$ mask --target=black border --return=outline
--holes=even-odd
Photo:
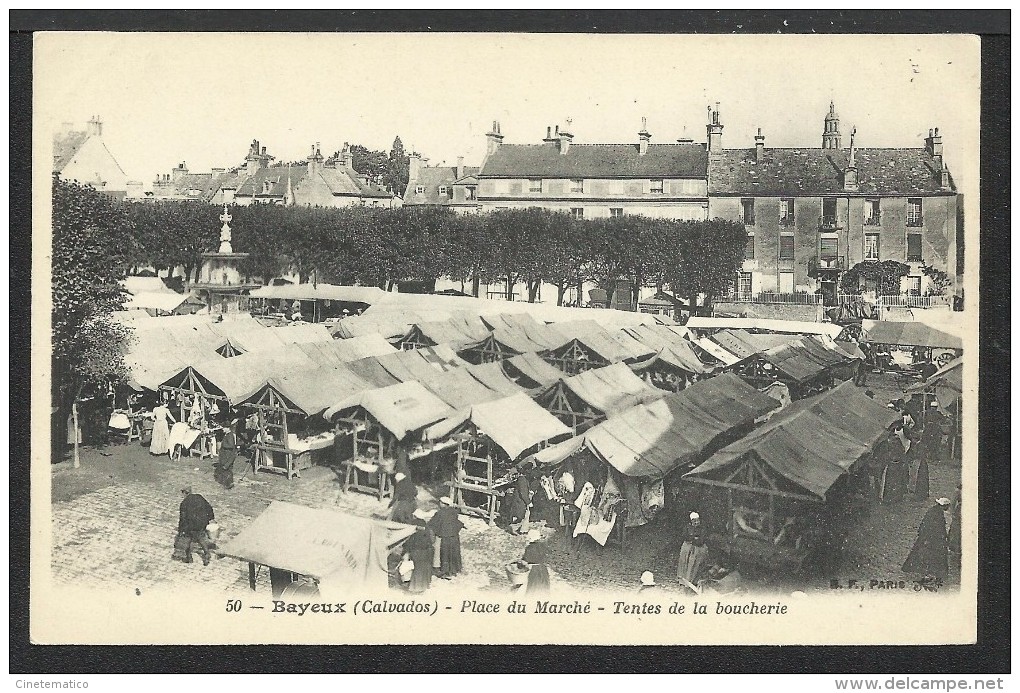
[[[1009,11],[757,11],[502,12],[484,11],[431,12],[411,11],[277,12],[275,11],[10,11],[11,226],[10,325],[11,381],[11,437],[10,492],[10,671],[14,673],[341,672],[689,672],[1004,673],[1010,671],[1009,379],[1009,269]],[[30,444],[29,399],[31,295],[31,90],[32,30],[100,30],[114,31],[488,31],[622,33],[982,33],[981,158],[981,282],[984,287],[981,311],[980,417],[979,624],[976,646],[734,647],[422,646],[343,647],[279,646],[37,646],[28,643],[29,595],[29,476],[24,454]]]

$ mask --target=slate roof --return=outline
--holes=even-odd
[[[240,196],[266,196],[281,197],[286,195],[288,176],[294,192],[300,181],[310,174],[306,165],[263,167],[251,176],[244,176],[237,186],[235,195]],[[389,192],[365,180],[355,170],[348,168],[330,168],[322,167],[320,171],[320,175],[334,195],[355,195],[363,197],[384,198],[392,197]],[[266,180],[271,183],[268,191],[264,188]]]
[[[814,148],[765,148],[763,161],[758,163],[753,148],[724,150],[710,158],[708,165],[709,194],[778,195],[800,195],[847,194],[843,189],[843,174],[848,163],[849,151]],[[915,195],[943,193],[933,157],[923,148],[863,148],[856,150],[859,190],[854,195]]]
[[[443,196],[439,196],[439,186],[451,187],[454,183],[459,181],[465,183],[480,172],[480,167],[464,167],[463,176],[458,180],[457,175],[457,170],[455,166],[442,166],[440,167],[420,167],[417,178],[409,180],[404,197],[405,204],[420,205],[440,205],[451,204],[453,200],[450,194]],[[419,186],[424,187],[424,193],[416,193],[415,189]],[[477,204],[473,200],[470,204]]]
[[[76,153],[88,138],[87,131],[72,131],[62,134],[55,134],[53,140],[53,154],[54,160],[53,167],[53,171],[57,173],[61,172],[71,161]]]
[[[705,178],[708,164],[708,154],[703,144],[650,144],[645,155],[641,157],[636,144],[571,144],[566,154],[560,154],[558,147],[547,144],[509,144],[501,146],[486,159],[479,177],[614,178]]]

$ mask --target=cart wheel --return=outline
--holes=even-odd
[[[936,361],[936,365],[940,368],[946,366],[949,362],[953,360],[953,355],[949,352],[944,352],[937,357]]]

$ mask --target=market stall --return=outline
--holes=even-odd
[[[456,349],[475,343],[485,338],[490,331],[487,327],[478,317],[460,316],[455,316],[446,320],[422,322],[414,324],[405,336],[398,341],[396,346],[401,349],[407,350],[446,344]]]
[[[563,377],[563,372],[546,361],[536,353],[530,352],[517,355],[502,361],[500,365],[509,377],[524,389],[533,390],[549,386],[556,382]]]
[[[455,409],[464,409],[480,403],[500,398],[505,396],[498,391],[490,388],[471,374],[464,368],[457,368],[442,373],[438,373],[427,379],[418,381],[428,390]]]
[[[851,520],[856,488],[849,478],[861,469],[876,447],[890,435],[890,426],[900,415],[868,397],[849,381],[815,397],[795,402],[745,437],[731,443],[682,478],[707,489],[702,507],[719,509],[716,513],[702,511],[702,518],[710,529],[710,546],[746,561],[775,568],[799,570],[812,552],[838,551],[839,538]]]
[[[856,366],[856,359],[827,338],[810,335],[791,342],[759,352],[733,365],[732,370],[757,387],[767,387],[777,380],[787,385],[794,400],[804,397],[829,387],[837,380],[844,380],[852,376]]]
[[[493,362],[467,366],[462,369],[489,388],[498,392],[505,396],[509,396],[523,391],[524,389],[507,375],[503,368],[504,363]]]
[[[341,399],[323,413],[325,418],[339,425],[340,430],[350,435],[351,445],[350,458],[342,460],[344,492],[350,489],[375,494],[381,499],[392,494],[388,476],[393,471],[396,460],[394,452],[397,442],[407,446],[411,458],[424,457],[432,452],[423,446],[421,435],[423,429],[454,414],[454,410],[418,382],[410,381],[367,391]]]
[[[560,331],[568,337],[565,342],[541,353],[542,358],[566,373],[572,375],[594,368],[599,368],[618,362],[630,363],[644,359],[653,354],[655,350],[647,347],[633,337],[621,330],[609,330],[592,321],[576,321],[559,325]]]
[[[548,443],[564,439],[571,434],[569,429],[530,399],[527,395],[520,393],[511,396],[477,404],[429,427],[426,431],[427,438],[438,441],[449,440],[456,441],[456,466],[451,483],[454,503],[464,512],[485,517],[492,525],[499,512],[499,498],[503,496],[498,483],[522,457],[543,447]]]
[[[417,530],[412,526],[360,517],[325,509],[316,509],[276,500],[250,524],[224,544],[219,551],[221,555],[247,562],[250,588],[255,591],[260,568],[268,568],[274,598],[293,595],[320,596],[326,601],[343,600],[354,594],[381,593],[388,588],[388,556]]]
[[[566,336],[560,331],[558,326],[540,324],[534,321],[530,321],[509,326],[497,326],[485,338],[463,348],[458,354],[464,359],[473,364],[500,361],[524,353],[545,351],[561,345],[567,341]]]
[[[932,363],[938,369],[961,355],[963,346],[961,338],[922,322],[898,322],[878,320],[863,320],[861,337],[860,341],[888,349],[908,350],[909,358],[904,365],[911,366],[920,362]]]
[[[585,371],[577,375],[561,379],[534,397],[536,402],[573,430],[577,434],[606,418],[635,405],[661,398],[665,393],[646,384],[632,372],[626,364],[618,363],[613,365]]]
[[[300,477],[300,471],[317,464],[331,464],[333,447],[338,436],[319,415],[340,396],[352,396],[373,387],[344,367],[335,368],[323,367],[270,379],[259,391],[240,403],[241,409],[254,412],[256,427],[252,448],[254,452],[253,465],[255,472],[266,471],[284,474],[289,478]]]

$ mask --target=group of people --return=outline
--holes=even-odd
[[[234,468],[238,455],[238,443],[236,429],[240,419],[234,418],[225,430],[219,445],[217,461],[214,465],[214,477],[226,490],[234,487]],[[170,425],[177,422],[170,410],[166,393],[153,410],[153,426],[149,452],[153,455],[174,454],[174,445],[171,441]],[[193,428],[201,423],[194,417],[204,415],[204,411],[199,409],[188,421]]]
[[[410,510],[410,519],[396,519],[397,512],[391,513],[390,520],[416,525],[416,531],[405,544],[403,559],[398,567],[410,593],[423,593],[430,587],[432,578],[449,579],[461,572],[463,568],[460,533],[465,527],[450,496],[442,496],[438,509],[431,513],[416,507]],[[394,508],[401,508],[400,513],[409,506],[406,498],[398,501],[394,493]],[[403,488],[416,487],[405,475],[394,487],[398,488],[403,481]]]
[[[930,494],[929,463],[940,460],[943,452],[943,437],[946,432],[947,420],[938,408],[938,400],[932,400],[924,417],[923,426],[918,422],[920,415],[900,399],[889,403],[889,407],[900,413],[900,418],[893,426],[893,435],[875,451],[869,466],[872,490],[875,497],[883,503],[898,503],[910,492],[918,499],[927,499]]]

